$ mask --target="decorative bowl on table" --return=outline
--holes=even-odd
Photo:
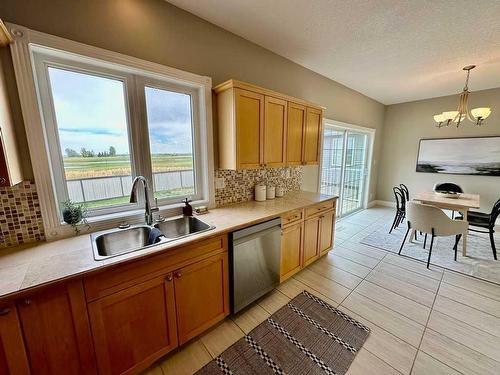
[[[434,192],[444,198],[450,198],[454,199],[459,198],[462,193],[452,191],[438,190]]]

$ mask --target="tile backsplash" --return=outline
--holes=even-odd
[[[43,240],[44,236],[43,224],[39,202],[34,182],[28,181],[24,181],[13,187],[0,187],[0,248],[12,246],[19,244]]]
[[[224,188],[215,188],[215,201],[217,206],[221,206],[233,203],[248,201],[254,199],[254,186],[259,182],[276,186],[283,186],[286,194],[288,191],[300,190],[303,174],[303,168],[300,166],[296,167],[259,169],[233,170],[215,170],[215,178],[224,178]]]

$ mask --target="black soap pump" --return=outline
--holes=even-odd
[[[183,208],[183,215],[186,216],[192,216],[193,214],[193,209],[191,205],[190,206],[191,199],[190,201],[187,197],[182,200],[182,201],[185,205]]]

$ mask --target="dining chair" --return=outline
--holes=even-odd
[[[447,192],[462,193],[464,192],[462,188],[462,187],[457,184],[449,182],[445,182],[443,183],[439,183],[435,184],[433,190],[436,192]],[[455,217],[455,211],[451,209],[451,214],[453,220]]]
[[[408,187],[404,184],[400,184],[399,186],[400,188],[404,193],[406,201],[409,201],[409,191]]]
[[[429,268],[430,261],[435,237],[448,236],[455,236],[455,243],[453,247],[454,253],[454,260],[457,261],[457,248],[461,237],[467,235],[468,223],[464,221],[450,219],[442,210],[437,207],[415,202],[408,202],[406,209],[408,227],[398,253],[400,255],[405,243],[410,230],[419,231],[431,234],[431,240],[427,262],[427,268]]]
[[[396,205],[396,211],[394,219],[390,229],[389,234],[392,233],[393,230],[398,227],[401,222],[402,222],[406,215],[406,201],[404,193],[401,189],[401,188],[396,186],[394,187],[393,188],[393,192],[395,197]]]
[[[469,230],[474,232],[481,233],[485,233],[489,234],[490,241],[494,259],[497,260],[497,256],[495,242],[494,237],[495,229],[495,223],[500,214],[500,199],[498,199],[494,205],[490,213],[486,213],[474,211],[468,211],[467,220],[470,226],[478,227],[484,229],[482,230],[474,229],[469,227]]]

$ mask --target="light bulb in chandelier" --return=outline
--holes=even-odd
[[[476,121],[476,125],[482,125],[485,119],[488,118],[491,113],[491,109],[487,107],[482,107],[478,108],[475,108],[470,111],[472,115]]]

